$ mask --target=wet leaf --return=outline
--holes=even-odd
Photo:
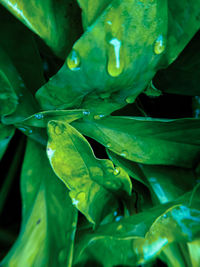
[[[85,215],[90,222],[97,223],[109,212],[117,206],[117,194],[123,193],[125,192],[129,194],[131,193],[131,183],[128,175],[123,169],[114,167],[111,161],[107,160],[100,160],[95,157],[89,144],[85,138],[69,124],[57,121],[50,121],[48,125],[48,131],[49,137],[47,149],[47,153],[52,167],[54,171],[70,190],[70,196],[74,205]]]
[[[74,122],[73,125],[85,135],[91,137],[108,148],[108,149],[125,158],[139,163],[154,164],[158,165],[162,164],[179,166],[184,167],[191,167],[197,163],[200,151],[200,138],[199,140],[200,122],[198,119],[188,119],[170,120],[146,118],[110,116],[106,118],[79,122]]]
[[[64,121],[68,123],[72,123],[71,122],[84,117],[84,116],[88,116],[89,112],[86,110],[77,110],[73,109],[75,110],[62,110],[46,111],[40,112],[33,115],[20,122],[20,125],[28,126],[39,127],[43,128],[47,127],[48,122],[52,120],[59,120]]]
[[[103,264],[103,266],[109,267],[117,265],[137,266],[137,265],[145,263],[155,258],[167,244],[182,241],[191,241],[200,236],[200,213],[199,206],[200,202],[199,195],[196,194],[191,204],[191,194],[189,193],[178,200],[167,204],[160,205],[148,211],[123,219],[119,222],[111,223],[104,226],[100,226],[97,230],[92,233],[84,234],[80,237],[78,245],[74,259],[76,263],[81,262],[85,262],[89,257]]]
[[[22,267],[43,266],[71,266],[73,255],[74,240],[77,220],[77,210],[74,208],[68,195],[68,191],[64,185],[58,180],[52,171],[50,166],[47,160],[45,151],[41,146],[34,142],[29,140],[23,165],[21,180],[21,187],[23,206],[23,217],[20,234],[14,245],[1,264],[4,266],[18,266]]]
[[[52,49],[57,55],[64,58],[72,45],[79,35],[81,31],[79,21],[79,10],[75,2],[76,1],[71,1],[63,0],[59,1],[49,0],[45,1],[39,0],[36,5],[34,0],[29,1],[23,0],[1,0],[0,3],[6,7],[9,11],[19,19],[30,29],[35,33],[41,37]]]
[[[38,92],[36,96],[44,109],[64,108],[80,105],[87,94],[94,93],[101,94],[104,100],[106,94],[110,94],[113,102],[120,107],[132,102],[142,90],[144,90],[156,72],[156,69],[163,57],[165,46],[165,39],[167,32],[167,2],[153,1],[142,2],[136,0],[132,1],[113,1],[91,26],[87,30],[75,44],[65,63],[59,72],[43,87]]]

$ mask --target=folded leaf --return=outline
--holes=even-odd
[[[73,125],[84,134],[96,140],[115,153],[128,159],[139,163],[154,164],[160,165],[160,164],[180,166],[183,167],[191,167],[198,162],[200,150],[200,119],[189,119],[167,120],[147,118],[126,117],[111,116],[100,120],[87,120],[80,122],[74,122]]]
[[[196,193],[191,204],[191,193],[185,195],[179,200],[166,204],[160,205],[148,211],[123,219],[119,222],[111,223],[104,226],[100,226],[97,230],[90,234],[83,234],[80,237],[76,252],[74,259],[74,263],[85,262],[89,258],[101,263],[103,266],[110,267],[117,265],[137,266],[137,265],[146,263],[156,257],[166,245],[174,242],[191,241],[200,236],[200,212],[199,208],[200,200],[199,195]]]
[[[41,0],[37,1],[37,3],[33,0],[25,1],[27,0],[0,0],[0,3],[3,5],[19,19],[30,29],[35,33],[41,37],[52,49],[57,55],[64,58],[69,49],[73,43],[79,35],[81,31],[79,24],[77,21],[79,18],[79,11],[77,5],[71,1],[64,0],[60,1],[50,0]]]
[[[85,138],[75,129],[71,126],[69,124],[57,121],[50,121],[48,125],[48,131],[49,137],[47,149],[47,153],[52,167],[57,176],[61,179],[70,190],[70,196],[74,205],[85,215],[90,222],[94,223],[98,223],[111,209],[115,209],[117,202],[116,196],[121,192],[131,193],[131,182],[129,177],[123,169],[114,167],[111,161],[107,160],[100,160],[95,157],[89,144]]]
[[[43,267],[54,266],[71,266],[72,262],[74,241],[77,219],[77,210],[74,208],[68,195],[68,191],[64,185],[58,180],[52,171],[50,166],[47,160],[45,151],[41,146],[34,142],[29,140],[22,171],[21,182],[21,189],[23,205],[23,217],[20,234],[17,240],[3,261],[2,266],[28,267],[45,266]]]

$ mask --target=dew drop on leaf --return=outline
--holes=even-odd
[[[108,63],[107,70],[110,76],[115,77],[119,76],[122,73],[124,65],[122,60],[121,53],[121,41],[116,38],[112,38],[109,42],[108,51]]]
[[[19,127],[18,129],[22,131],[24,134],[28,135],[32,134],[33,131],[31,131],[33,130],[27,127]]]
[[[110,148],[112,146],[111,143],[107,143],[106,146],[108,148]]]
[[[131,95],[133,96],[130,96],[126,98],[126,102],[129,104],[134,103],[137,96],[135,95]]]
[[[39,120],[42,119],[43,119],[44,115],[42,114],[35,114],[35,118]]]
[[[77,51],[73,50],[72,50],[68,56],[67,59],[67,64],[70,70],[78,70],[81,62],[80,57]]]
[[[105,116],[102,114],[98,115],[94,115],[94,119],[97,120],[99,120]]]
[[[117,227],[117,231],[120,231],[123,227],[123,225],[121,224]]]
[[[83,115],[87,116],[90,115],[90,111],[84,110],[83,113]]]
[[[120,155],[123,157],[127,157],[128,156],[128,152],[126,151],[122,151]]]
[[[114,175],[118,175],[120,172],[120,168],[118,167],[116,167],[113,172]]]
[[[155,54],[159,55],[160,54],[164,52],[165,48],[163,35],[159,35],[156,41],[155,40],[154,50]]]

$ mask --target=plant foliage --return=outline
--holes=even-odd
[[[122,266],[155,266],[158,259],[171,267],[200,267],[200,96],[199,81],[200,55],[199,51],[200,39],[198,35],[200,28],[200,0],[79,0],[75,1],[69,0],[0,0],[0,153],[1,167],[8,163],[9,168],[2,172],[0,195],[0,247],[4,247],[0,255],[0,267],[28,267],[101,266],[105,267]],[[22,219],[19,233],[3,223],[6,219],[5,212],[12,213],[17,205],[12,202],[12,191],[19,176],[20,190],[22,202]],[[7,246],[5,239],[13,234],[17,234]],[[181,99],[187,100],[181,109]],[[6,207],[11,202],[11,209]]]

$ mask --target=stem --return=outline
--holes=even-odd
[[[20,160],[23,152],[24,146],[24,138],[21,138],[18,145],[16,150],[15,153],[14,157],[12,161],[6,178],[1,188],[0,193],[0,216],[1,214],[10,190],[12,183],[15,177],[16,171],[21,161]]]

